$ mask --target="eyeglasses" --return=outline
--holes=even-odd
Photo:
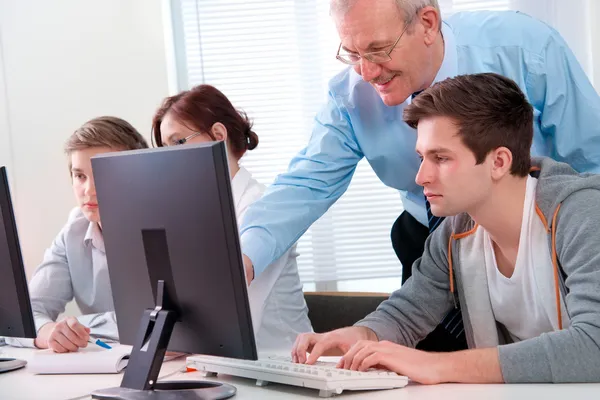
[[[191,139],[192,139],[202,134],[201,132],[196,132],[184,138],[177,140],[176,139],[173,143],[173,145],[182,145],[184,144]]]
[[[406,31],[410,23],[406,23],[404,28],[401,34],[396,40],[388,51],[377,51],[366,53],[361,56],[360,54],[356,53],[346,53],[340,54],[342,44],[341,41],[336,55],[336,59],[346,64],[352,65],[356,65],[360,63],[362,58],[363,58],[373,63],[379,64],[391,61],[391,53],[394,49],[399,41]]]

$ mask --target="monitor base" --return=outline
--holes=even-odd
[[[10,358],[0,358],[0,373],[6,372],[22,368],[27,364],[27,361],[18,359]]]
[[[230,398],[236,394],[236,388],[232,385],[209,381],[165,381],[155,383],[153,390],[140,390],[121,387],[116,387],[98,390],[91,393],[92,398],[100,400],[217,400]]]

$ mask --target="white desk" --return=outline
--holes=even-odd
[[[404,388],[394,390],[363,392],[345,392],[333,399],[363,400],[449,400],[453,399],[468,400],[515,400],[536,398],[547,400],[563,400],[596,399],[600,398],[600,384],[575,384],[555,385],[549,384],[527,385],[478,385],[450,384],[430,386],[411,384]],[[33,375],[25,368],[0,375],[0,400],[59,400],[90,399],[88,394],[95,390],[120,385],[123,374],[93,375]],[[171,380],[186,379],[207,379],[221,381],[234,385],[237,389],[237,395],[232,399],[258,399],[262,400],[319,398],[316,390],[273,384],[262,388],[255,386],[253,380],[224,376],[213,378],[202,378],[199,373],[185,373],[179,372],[167,378]],[[1,347],[1,357],[13,357],[29,360],[36,350]],[[185,358],[164,363],[161,372],[161,376],[181,370],[185,364]]]

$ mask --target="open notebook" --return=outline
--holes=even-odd
[[[72,353],[55,353],[51,350],[46,350],[38,351],[28,363],[27,368],[32,372],[36,374],[93,374],[120,373],[127,365],[132,348],[132,346],[120,345],[111,343],[112,349],[106,349],[91,344],[86,347]]]

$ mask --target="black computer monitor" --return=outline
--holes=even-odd
[[[0,336],[27,338],[36,338],[36,333],[24,266],[10,193],[6,168],[0,166]],[[25,365],[26,361],[4,358],[0,358],[0,372],[16,369]]]
[[[225,146],[222,141],[202,144],[119,152],[99,155],[92,159],[92,163],[120,341],[135,346],[121,387],[149,390],[157,387],[146,383],[154,381],[165,350],[256,360],[257,353],[248,299]],[[151,311],[158,302],[162,302],[161,308],[171,313],[173,320],[151,321]],[[137,352],[137,348],[152,347],[151,333],[157,336],[156,351]],[[132,367],[135,358],[144,356],[136,367],[140,372],[134,377]]]

